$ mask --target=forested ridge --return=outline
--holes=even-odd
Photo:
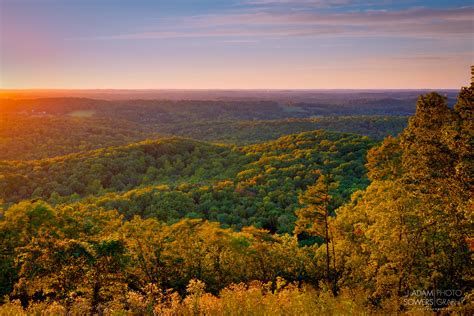
[[[232,117],[228,129],[243,131],[233,138],[221,135],[222,126],[208,127],[203,120],[167,132],[207,140],[228,140],[227,145],[174,136],[143,140],[158,131],[159,119],[132,111],[124,105],[117,117],[141,128],[131,131],[125,125],[117,127],[118,135],[102,142],[85,126],[97,118],[79,118],[63,113],[46,116],[48,120],[78,120],[72,133],[85,140],[82,144],[64,137],[54,145],[54,135],[62,130],[49,131],[53,154],[45,146],[39,156],[25,146],[26,158],[14,159],[6,153],[0,163],[0,199],[3,209],[0,219],[0,313],[192,315],[250,314],[267,315],[442,313],[470,314],[474,311],[472,285],[473,90],[462,88],[455,107],[448,106],[446,98],[434,92],[420,96],[414,114],[400,134],[407,118],[363,117],[317,118],[280,116],[271,112],[272,102],[262,102],[263,114],[255,114],[250,103],[239,103],[238,109],[249,116]],[[96,134],[112,135],[115,127],[103,116],[103,124]],[[214,119],[230,118],[235,108],[224,108]],[[81,100],[73,111],[101,111],[96,108],[84,109]],[[181,110],[167,117],[190,119]],[[375,135],[362,136],[375,125]],[[5,117],[13,115],[10,104]],[[55,111],[62,111],[62,106],[54,105]],[[12,137],[3,136],[3,145]],[[68,143],[77,148],[68,152]]]
[[[202,143],[190,139],[170,138],[165,138],[155,141],[145,141],[117,147],[112,147],[41,160],[25,161],[4,161],[0,167],[2,171],[2,196],[7,202],[20,200],[31,197],[49,197],[55,192],[62,197],[74,194],[82,195],[96,193],[102,188],[114,190],[122,190],[150,182],[155,178],[175,180],[193,176],[200,166],[203,179],[215,176],[225,176],[224,166],[233,162],[233,158],[225,159],[234,152],[221,146]],[[200,165],[203,161],[214,160],[215,165],[221,163],[220,169],[214,168],[209,164]]]
[[[306,104],[307,111],[293,102],[282,101],[214,100],[209,101],[197,100],[101,100],[82,98],[48,98],[36,99],[0,100],[0,160],[31,160],[52,157],[111,146],[125,145],[134,142],[166,136],[181,136],[208,141],[242,145],[273,140],[285,135],[320,129],[364,135],[379,140],[388,135],[397,135],[406,125],[407,115],[414,112],[414,103],[411,96],[408,100],[404,94],[391,96],[388,92],[378,97],[367,96],[362,99],[351,100],[342,94],[339,101],[332,100],[337,96],[326,97],[317,105]],[[385,95],[393,98],[404,104],[404,109],[400,111],[386,105]]]
[[[276,231],[291,233],[294,220],[294,210],[298,207],[297,196],[307,186],[315,181],[318,170],[331,171],[341,184],[337,194],[339,204],[348,199],[353,192],[366,186],[368,182],[364,165],[366,152],[374,143],[366,137],[350,134],[320,131],[285,136],[273,142],[241,147],[217,145],[176,137],[143,142],[34,161],[5,161],[0,164],[0,198],[7,203],[18,202],[25,199],[43,199],[54,204],[76,201],[83,197],[93,195],[106,195],[93,202],[111,209],[116,208],[130,218],[134,215],[154,214],[163,221],[175,221],[184,216],[200,217],[218,221],[226,225],[238,227],[254,225]],[[142,188],[126,193],[119,194],[138,187]]]
[[[212,142],[227,144],[245,145],[258,143],[274,140],[282,136],[321,129],[345,133],[353,133],[366,136],[376,140],[381,140],[388,135],[396,136],[407,125],[407,117],[395,116],[336,116],[298,119],[289,118],[274,120],[204,120],[193,121],[185,117],[171,123],[162,122],[146,124],[113,118],[100,118],[93,115],[89,117],[72,117],[68,115],[34,115],[0,114],[0,160],[34,160],[107,147],[123,145],[148,139],[156,139],[162,137],[179,136]]]

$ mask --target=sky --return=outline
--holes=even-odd
[[[470,82],[470,65],[474,64],[474,0],[421,1],[413,0],[191,0],[0,0],[0,88],[7,89],[265,89],[378,89],[457,88]]]

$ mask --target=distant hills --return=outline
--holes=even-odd
[[[404,99],[416,99],[418,95],[432,91],[432,89],[414,89],[374,90],[326,89],[279,90],[267,89],[245,90],[232,90],[226,89],[222,90],[204,89],[197,90],[169,89],[142,89],[138,90],[128,89],[79,89],[75,90],[67,89],[53,89],[43,90],[27,89],[23,90],[19,89],[0,89],[0,97],[6,99],[31,99],[56,97],[70,97],[115,100],[140,99],[153,100],[159,99],[178,100],[232,100],[236,101],[249,100],[267,100],[283,102],[309,102],[343,100],[354,99],[381,99],[385,98]],[[456,98],[459,90],[453,89],[435,90],[452,98]]]

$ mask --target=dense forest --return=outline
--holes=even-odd
[[[385,105],[383,99],[372,99],[366,100],[357,99],[355,103],[342,99],[335,108],[330,101],[318,106],[311,104],[322,111],[302,110],[296,105],[286,102],[264,101],[218,101],[122,100],[100,100],[77,98],[51,98],[27,100],[0,100],[0,160],[31,160],[48,158],[112,146],[118,146],[140,141],[162,137],[179,136],[213,142],[235,145],[245,145],[274,140],[282,136],[321,129],[345,133],[354,133],[370,137],[375,140],[380,140],[389,135],[395,136],[403,130],[407,123],[407,114],[413,113],[414,109],[413,103],[403,99],[404,108],[400,111]],[[374,111],[382,115],[371,115]]]
[[[0,314],[26,314],[237,315],[246,314],[267,315],[453,313],[468,315],[474,311],[472,281],[473,137],[473,87],[462,88],[455,105],[444,96],[433,92],[419,96],[414,113],[396,108],[401,104],[388,102],[374,111],[373,100],[360,107],[361,100],[337,109],[301,100],[293,104],[270,101],[106,101],[64,98],[5,101],[0,109]]]
[[[187,116],[172,123],[155,123],[145,124],[128,120],[108,118],[84,117],[72,117],[68,115],[25,115],[0,113],[0,160],[30,160],[53,157],[79,152],[107,147],[123,145],[148,139],[156,139],[160,137],[180,136],[207,141],[233,145],[245,145],[259,143],[276,139],[282,136],[321,129],[345,133],[353,133],[370,137],[375,140],[380,140],[389,135],[395,136],[407,125],[407,117],[397,116],[338,116],[298,119],[289,118],[278,120],[244,120],[190,121]]]
[[[315,131],[283,137],[275,141],[241,147],[217,145],[179,138],[162,138],[156,141],[148,141],[35,161],[5,161],[0,164],[0,199],[9,204],[27,199],[42,199],[54,204],[75,201],[86,195],[91,203],[111,209],[117,209],[129,218],[135,215],[153,215],[163,221],[175,221],[185,216],[216,220],[228,226],[239,227],[253,225],[275,231],[290,233],[295,219],[294,210],[298,207],[297,196],[306,187],[315,181],[319,171],[331,172],[340,185],[336,193],[338,206],[347,200],[354,191],[365,188],[368,182],[364,165],[365,155],[373,143],[368,137],[324,131]]]

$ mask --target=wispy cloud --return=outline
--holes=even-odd
[[[228,14],[206,15],[188,17],[181,22],[179,27],[165,28],[152,32],[108,35],[90,38],[100,40],[153,39],[211,37],[242,38],[289,37],[345,36],[352,37],[389,37],[428,38],[471,37],[474,30],[474,7],[464,7],[460,8],[436,10],[424,8],[418,8],[394,11],[364,11],[335,13],[307,11],[300,12],[246,11]],[[287,0],[256,0],[260,2],[284,2]]]
[[[220,43],[235,44],[251,44],[261,42],[257,40],[250,40],[240,39],[236,39],[234,40],[225,40],[219,41]]]
[[[418,53],[406,55],[392,56],[388,57],[389,59],[397,61],[401,61],[406,62],[406,61],[425,62],[429,63],[433,61],[457,61],[460,59],[471,59],[473,54],[464,52],[459,52],[455,54],[451,53],[441,53],[437,54],[429,53]]]
[[[271,5],[280,5],[303,6],[321,7],[344,6],[362,4],[369,4],[386,2],[382,0],[375,1],[363,0],[245,0],[241,2],[244,4],[264,6]]]

